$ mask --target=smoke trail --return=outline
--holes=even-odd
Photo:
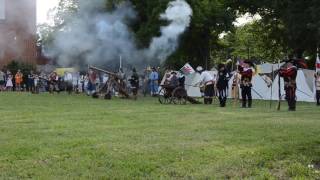
[[[86,64],[104,65],[113,66],[118,63],[119,55],[129,64],[136,66],[146,65],[145,62],[150,63],[155,59],[160,63],[164,61],[167,57],[175,51],[178,46],[178,41],[179,37],[186,29],[189,26],[192,13],[190,6],[183,0],[177,0],[170,2],[166,11],[160,15],[160,18],[169,22],[168,26],[161,27],[161,36],[153,38],[149,48],[140,50],[136,47],[134,35],[128,27],[128,23],[136,18],[136,13],[133,9],[131,3],[127,2],[122,3],[116,7],[114,11],[105,13],[101,13],[99,9],[105,1],[103,0],[94,0],[89,2],[85,0],[80,0],[78,14],[70,19],[62,31],[56,33],[54,39],[53,46],[47,48],[47,52],[49,56],[57,58],[60,65],[65,66],[82,66]]]
[[[160,17],[161,19],[169,21],[171,23],[167,26],[161,27],[161,36],[159,37],[153,38],[152,42],[148,50],[148,56],[156,58],[162,62],[177,49],[179,36],[189,27],[191,19],[192,14],[192,10],[189,4],[183,0],[175,0],[177,1],[170,2],[167,9],[166,9],[165,13],[161,14]]]

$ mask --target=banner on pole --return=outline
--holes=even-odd
[[[195,71],[192,66],[188,63],[186,64],[180,69],[183,73],[183,74],[188,75],[195,73]]]

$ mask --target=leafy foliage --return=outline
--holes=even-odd
[[[272,62],[276,60],[284,58],[285,51],[281,45],[281,42],[279,42],[275,39],[272,39],[272,34],[269,28],[260,21],[255,21],[253,22],[236,28],[234,32],[229,33],[219,40],[220,47],[217,51],[216,49],[214,54],[216,54],[215,58],[217,62],[222,62],[229,58],[236,57],[234,58],[248,59],[252,59],[258,61],[267,62]]]

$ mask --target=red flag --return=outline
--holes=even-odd
[[[181,69],[182,72],[187,75],[195,73],[195,71],[189,63],[188,63],[184,65]]]
[[[316,71],[320,71],[320,59],[317,53],[316,67]]]

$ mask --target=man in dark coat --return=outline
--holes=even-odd
[[[220,107],[224,107],[226,106],[228,86],[228,83],[230,79],[230,76],[227,70],[225,65],[223,64],[219,64],[218,67],[218,74],[216,87],[217,87],[219,95]]]
[[[135,101],[137,98],[139,86],[139,75],[138,75],[136,70],[134,67],[132,71],[133,72],[131,78],[129,79],[131,86],[132,91]]]

